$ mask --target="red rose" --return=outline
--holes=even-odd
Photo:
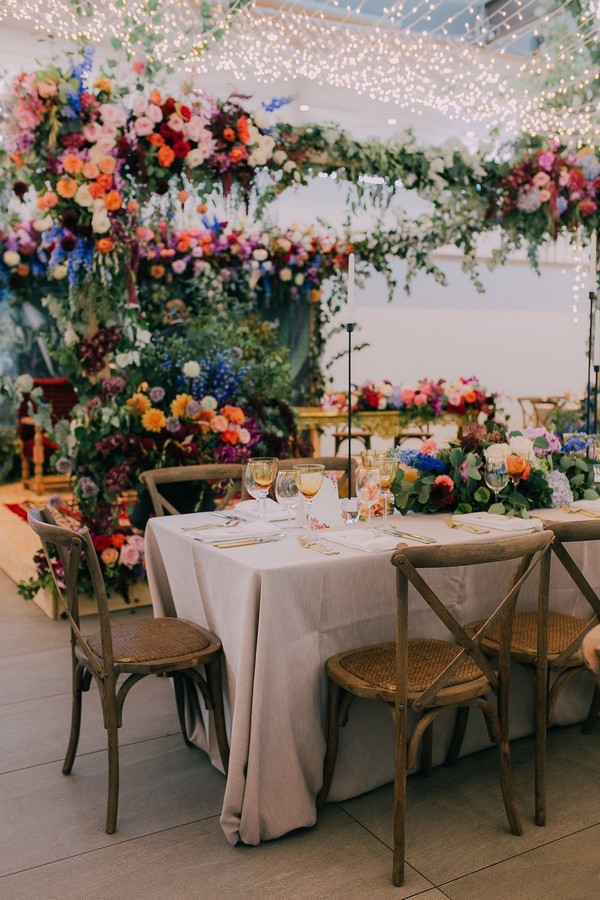
[[[166,120],[176,109],[176,102],[173,97],[169,97],[161,107],[161,109]]]
[[[177,141],[173,146],[173,150],[176,157],[181,158],[185,158],[191,149],[191,145],[186,141]]]
[[[586,185],[586,181],[585,177],[583,173],[580,169],[572,169],[569,174],[569,186],[571,190],[582,190]]]
[[[179,141],[180,137],[179,133],[172,130],[166,122],[161,124],[159,129],[160,133],[164,139],[171,142],[171,143]]]
[[[180,114],[182,119],[186,122],[190,121],[191,117],[191,111],[186,105],[181,105],[180,110]]]
[[[578,211],[582,218],[588,217],[594,213],[597,209],[597,205],[593,200],[589,199],[583,199],[578,205]]]
[[[98,553],[101,553],[111,545],[111,538],[107,535],[101,534],[93,537],[92,541],[94,547]]]

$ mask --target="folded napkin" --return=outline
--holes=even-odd
[[[247,539],[269,536],[273,536],[280,533],[274,526],[268,523],[253,521],[241,521],[234,527],[217,526],[198,530],[189,530],[184,532],[187,537],[209,544],[236,540],[249,538]]]
[[[246,500],[237,504],[232,511],[232,514],[251,521],[258,519],[258,500]],[[266,499],[267,520],[270,522],[283,521],[288,519],[288,511],[270,498]]]
[[[367,552],[377,552],[381,551],[390,552],[395,549],[402,539],[382,532],[378,532],[368,529],[352,528],[352,531],[339,531],[329,530],[322,538],[327,541],[341,544],[347,547],[360,550]]]
[[[570,504],[570,507],[576,509],[581,509],[600,514],[600,499],[590,500],[583,499],[581,500],[575,501]]]
[[[525,534],[535,532],[543,529],[543,523],[537,519],[522,519],[483,512],[477,512],[458,515],[453,515],[451,520],[459,524],[463,523],[515,534]]]

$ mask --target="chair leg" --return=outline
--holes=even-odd
[[[448,767],[454,766],[459,756],[465,736],[470,710],[468,706],[457,707],[455,725],[451,741],[445,759],[444,765]]]
[[[394,717],[396,728],[394,760],[393,856],[393,866],[392,879],[394,886],[403,886],[405,878],[406,822],[406,783],[407,761],[407,727],[408,723],[406,705],[402,708],[394,708]],[[431,727],[426,730],[431,732]]]
[[[535,823],[539,826],[544,826],[546,822],[546,760],[548,701],[548,672],[546,664],[536,666],[536,700],[535,723]]]
[[[119,757],[118,728],[115,698],[106,698],[108,708],[106,714],[106,726],[108,742],[108,795],[106,821],[106,832],[111,835],[116,829],[119,793]]]
[[[486,719],[489,733],[498,735],[499,764],[500,772],[501,789],[507,817],[512,833],[518,836],[524,834],[514,796],[509,735],[508,706],[508,692],[504,689],[498,692],[498,714],[486,700],[481,699],[474,701],[474,705],[481,709]]]
[[[596,683],[594,690],[594,692],[589,711],[581,731],[585,734],[591,734],[600,712],[600,689]]]
[[[229,758],[230,749],[227,734],[224,710],[221,665],[221,658],[219,655],[207,668],[207,675],[213,703],[213,713],[215,729],[220,755],[224,770],[227,775],[228,772]]]
[[[177,672],[173,672],[173,681],[178,717],[181,730],[184,742],[187,746],[192,747],[196,746],[190,740],[187,733],[185,710],[186,703],[184,677]]]
[[[338,749],[340,718],[340,709],[346,693],[337,682],[329,679],[327,744],[323,772],[323,785],[316,798],[316,809],[322,809],[325,805],[332,784]]]
[[[86,673],[84,667],[78,662],[74,662],[72,697],[72,704],[71,727],[68,746],[62,770],[63,774],[68,775],[72,770],[77,750],[80,732],[81,720],[82,698],[82,692],[89,687],[89,678],[87,686],[84,686],[84,682]]]
[[[420,774],[424,776],[431,776],[432,766],[433,736],[433,724],[432,722],[424,732],[421,743],[420,768]]]

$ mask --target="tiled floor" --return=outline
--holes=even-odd
[[[224,780],[200,752],[186,748],[180,737],[170,685],[163,679],[148,679],[137,686],[126,704],[121,740],[121,796],[118,833],[108,837],[103,829],[106,782],[105,742],[98,701],[93,691],[85,699],[80,750],[72,776],[65,778],[60,771],[69,729],[69,654],[66,622],[50,622],[37,608],[20,600],[11,581],[0,573],[0,899],[5,900],[77,900],[94,896],[109,900],[338,900],[418,897],[422,900],[598,900],[600,894],[600,732],[584,738],[576,726],[551,732],[549,743],[549,823],[542,829],[532,823],[532,742],[525,739],[514,744],[515,777],[526,833],[519,839],[508,833],[498,787],[495,750],[462,759],[453,770],[436,768],[430,778],[410,778],[406,886],[394,889],[391,884],[391,787],[339,804],[329,804],[315,827],[257,847],[229,846],[218,824]]]

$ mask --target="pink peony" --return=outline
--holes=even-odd
[[[101,108],[101,116],[103,123],[117,128],[125,125],[127,117],[124,109],[116,104],[104,104]]]
[[[154,130],[154,122],[147,116],[141,116],[134,121],[134,129],[137,136],[140,137],[151,134]]]
[[[121,548],[120,559],[119,561],[121,565],[125,565],[129,568],[133,568],[138,563],[140,556],[140,551],[129,543],[125,543]]]
[[[550,176],[545,172],[538,172],[533,178],[533,184],[540,188],[545,188],[548,184],[550,180]]]
[[[138,117],[147,115],[148,106],[148,102],[145,97],[141,93],[137,93],[133,101],[132,105],[132,109],[134,116]]]
[[[197,116],[192,116],[192,117],[185,127],[185,133],[188,139],[194,141],[198,144],[206,131],[206,122],[203,117]]]
[[[82,130],[83,135],[86,140],[90,143],[95,143],[99,139],[102,134],[102,129],[100,125],[95,122],[85,124]]]
[[[160,107],[152,103],[149,103],[147,111],[147,115],[153,122],[158,123],[162,121],[163,117],[162,111]]]
[[[182,259],[178,260],[175,260],[172,265],[172,269],[174,273],[179,275],[184,273],[186,268],[186,261]]]
[[[419,406],[423,405],[427,403],[427,397],[422,393],[420,392],[414,395],[414,404],[418,406]]]

